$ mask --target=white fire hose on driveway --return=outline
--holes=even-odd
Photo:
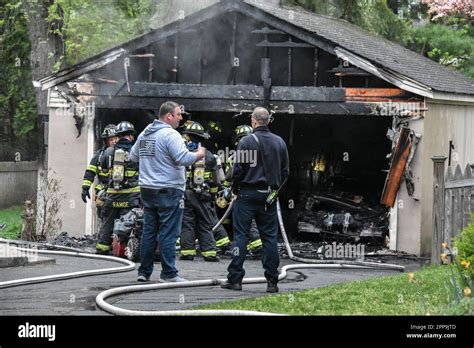
[[[29,278],[0,282],[0,289],[24,285],[54,281],[71,279],[99,275],[133,271],[135,268],[135,263],[126,259],[102,255],[91,254],[82,252],[72,251],[65,251],[43,250],[24,248],[15,248],[16,250],[24,252],[52,255],[70,256],[84,258],[101,260],[106,261],[110,261],[124,265],[124,266],[108,268],[89,270],[52,275]],[[18,241],[13,241],[2,239],[0,239],[0,243],[13,244],[18,244]],[[42,245],[39,243],[24,243],[31,245]]]
[[[165,283],[141,285],[134,285],[114,288],[101,292],[96,298],[96,303],[99,308],[114,315],[135,316],[200,316],[204,315],[229,316],[256,316],[279,315],[281,314],[252,311],[232,310],[179,310],[157,311],[146,311],[123,309],[106,302],[107,298],[129,293],[155,290],[215,286],[225,283],[228,279],[209,279],[205,280],[188,281],[180,283]],[[304,263],[282,266],[279,281],[286,279],[288,271],[299,269],[360,269],[383,270],[393,270],[404,271],[404,267],[398,265],[359,261],[327,260],[317,260],[295,257],[290,247],[284,226],[279,202],[277,202],[278,217],[281,231],[285,244],[290,259]],[[97,275],[131,271],[135,269],[135,264],[128,260],[114,257],[82,253],[74,251],[56,251],[34,250],[40,253],[61,255],[106,260],[124,264],[127,266],[94,270],[82,271],[70,273],[0,282],[0,288],[4,288],[50,281],[62,280]],[[244,278],[241,284],[258,284],[267,282],[265,277],[257,278]],[[232,202],[226,212],[227,216],[232,208]],[[0,243],[16,242],[0,239]],[[25,251],[31,251],[31,249],[18,249]]]

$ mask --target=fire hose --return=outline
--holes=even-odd
[[[96,298],[96,303],[98,307],[105,311],[115,315],[140,316],[170,316],[183,315],[190,316],[213,315],[236,315],[240,316],[275,315],[280,314],[252,311],[230,310],[183,310],[161,311],[148,311],[130,310],[117,307],[106,302],[107,298],[127,293],[166,289],[186,288],[221,285],[228,279],[208,279],[206,280],[188,281],[180,283],[169,283],[142,285],[136,285],[113,288],[100,293]],[[279,201],[277,201],[278,218],[283,239],[290,259],[306,263],[282,266],[279,277],[280,281],[287,277],[287,271],[297,269],[383,269],[404,271],[404,266],[358,261],[317,260],[294,257],[284,227]],[[126,266],[61,274],[55,275],[0,282],[0,288],[4,288],[36,283],[76,278],[104,274],[109,274],[121,272],[127,272],[135,269],[135,264],[128,260],[107,256],[82,253],[74,251],[61,251],[35,250],[39,253],[62,255],[107,260],[125,264]],[[241,284],[249,284],[266,283],[266,278],[261,277],[257,278],[244,278]],[[223,217],[213,229],[218,227],[230,213],[235,200],[232,200],[226,212]],[[0,239],[0,243],[15,242]],[[22,251],[31,251],[31,249],[18,248]]]
[[[99,275],[133,271],[135,268],[135,263],[128,260],[109,256],[92,254],[75,251],[64,251],[42,250],[27,248],[16,248],[16,250],[26,252],[32,252],[40,254],[59,255],[102,260],[106,261],[110,261],[124,265],[124,266],[108,268],[89,270],[67,273],[29,278],[0,282],[0,288],[6,288],[24,285],[54,281]],[[0,243],[14,244],[41,245],[41,243],[19,243],[15,241],[0,239]]]

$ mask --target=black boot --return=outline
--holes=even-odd
[[[276,293],[280,290],[279,289],[276,282],[271,281],[267,281],[267,288],[266,292],[269,293]]]
[[[228,281],[222,284],[221,283],[221,288],[226,289],[234,290],[239,291],[243,290],[242,289],[242,284],[240,283],[231,283]]]

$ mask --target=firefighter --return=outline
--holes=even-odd
[[[217,169],[217,163],[213,154],[208,149],[204,158],[198,161],[187,169],[187,175],[185,195],[185,203],[180,242],[181,246],[180,255],[180,260],[193,260],[196,254],[195,239],[198,238],[201,254],[206,262],[215,262],[219,261],[216,250],[216,242],[212,232],[214,226],[217,218],[215,212],[213,204],[214,195],[217,193],[220,185]],[[209,139],[209,134],[204,129],[200,123],[191,121],[186,123],[183,132],[183,137],[189,150],[195,151],[203,140]]]
[[[211,120],[206,123],[208,131],[212,140],[208,142],[209,147],[205,148],[214,148],[214,153],[221,149],[224,141],[223,132],[221,124],[215,121]],[[214,232],[214,237],[216,241],[216,245],[218,254],[224,254],[230,247],[231,242],[224,226],[221,224]],[[219,173],[219,180],[222,184],[225,179],[225,175],[223,165],[219,156],[214,155],[217,165],[217,173]],[[221,214],[220,207],[213,204],[214,208],[211,213],[214,215],[214,226],[218,223],[219,219],[218,214],[218,209]]]
[[[224,142],[224,136],[223,131],[221,126],[218,122],[211,120],[206,123],[209,135],[212,140],[213,141],[209,143],[212,144],[212,152],[215,153],[220,149],[221,149]]]
[[[252,255],[258,256],[261,253],[263,245],[259,234],[255,220],[252,220],[251,228],[250,229],[249,242],[247,246],[247,251]],[[252,127],[245,125],[237,126],[234,132],[234,144],[236,149],[241,138],[252,133],[253,131]],[[226,171],[224,184],[223,184],[225,188],[230,190],[232,183],[233,156],[230,156],[226,162]],[[231,226],[232,226],[230,219],[226,219],[229,221],[223,221],[226,222]]]
[[[119,219],[123,215],[127,213],[132,209],[140,206],[140,196],[138,164],[129,160],[129,154],[132,147],[135,133],[135,128],[129,121],[122,121],[117,126],[116,132],[119,139],[116,144],[106,149],[101,159],[100,165],[103,171],[109,174],[109,180],[105,198],[103,223],[99,232],[98,241],[96,245],[96,252],[99,254],[109,254],[112,249],[112,236],[115,219]]]
[[[102,211],[103,201],[102,199],[107,188],[108,180],[108,175],[101,170],[100,163],[101,158],[105,150],[109,147],[114,145],[117,141],[116,126],[112,124],[108,124],[104,129],[102,134],[103,146],[95,152],[90,162],[85,171],[82,186],[82,192],[81,196],[84,203],[87,203],[87,198],[91,199],[90,192],[90,188],[96,176],[98,177],[98,183],[95,187],[95,201],[97,209],[97,214],[100,219],[102,219]]]

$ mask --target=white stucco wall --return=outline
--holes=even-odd
[[[81,137],[77,138],[77,130],[75,126],[75,121],[70,111],[59,108],[50,108],[49,131],[48,158],[48,168],[55,173],[55,177],[61,180],[61,187],[60,191],[65,194],[65,198],[62,202],[58,216],[62,221],[63,225],[61,231],[67,231],[69,235],[78,237],[82,236],[87,232],[86,227],[86,208],[92,210],[91,204],[85,205],[81,198],[81,189],[84,172],[89,159],[88,144],[88,130],[90,126],[86,118]]]

